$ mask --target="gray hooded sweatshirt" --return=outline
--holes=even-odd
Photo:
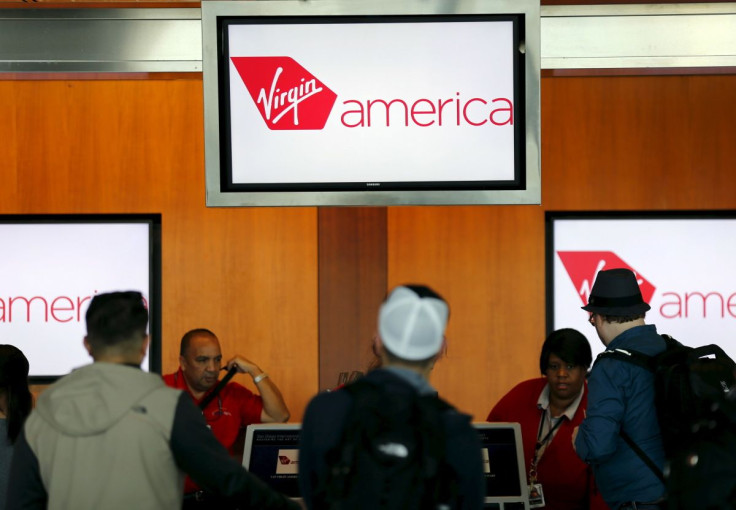
[[[97,362],[76,370],[58,381],[42,393],[17,442],[10,475],[8,510],[36,508],[86,510],[178,510],[182,505],[184,472],[188,474],[203,488],[234,499],[244,509],[299,509],[298,505],[270,489],[258,479],[248,474],[213,436],[200,412],[185,393],[166,386],[159,375],[146,373],[133,366]]]
[[[177,467],[169,445],[179,391],[166,387],[160,377],[126,365],[95,363],[74,371],[41,394],[35,410],[28,419],[25,428],[26,439],[38,461],[41,478],[48,494],[49,508],[85,509],[132,508],[181,508],[183,477]]]

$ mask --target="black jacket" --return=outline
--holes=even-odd
[[[342,436],[352,404],[351,397],[348,391],[338,389],[332,392],[323,393],[312,399],[305,412],[300,439],[299,474],[300,490],[308,509],[314,509],[314,489],[322,486],[329,474],[330,466],[327,461],[328,452],[337,446]],[[442,414],[446,440],[445,460],[450,467],[458,487],[458,499],[452,510],[475,510],[483,507],[484,484],[480,441],[477,433],[470,423],[470,417],[451,409]],[[402,378],[387,370],[378,369],[369,373],[364,377],[392,393],[417,392],[415,388]]]

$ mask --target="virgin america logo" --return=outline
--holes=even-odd
[[[630,269],[635,273],[644,301],[649,303],[655,291],[655,287],[635,270],[615,254],[609,251],[590,251],[570,252],[558,251],[557,253],[571,279],[574,286],[584,305],[588,303],[591,288],[599,271],[606,269],[621,268]]]
[[[337,96],[336,94],[294,60],[289,57],[231,57],[232,61],[269,129],[274,130],[320,130],[324,128]]]

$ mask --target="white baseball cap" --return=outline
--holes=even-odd
[[[399,358],[413,361],[427,359],[435,355],[441,350],[444,340],[444,334],[449,314],[449,307],[435,292],[425,286],[400,286],[395,288],[381,306],[379,311],[378,328],[383,345],[391,353]]]

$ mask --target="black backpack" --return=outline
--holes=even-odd
[[[661,354],[650,356],[631,350],[616,349],[602,353],[595,359],[612,358],[642,366],[654,374],[655,404],[667,461],[667,477],[628,435],[621,429],[621,436],[638,455],[667,486],[668,495],[668,509],[677,509],[736,508],[736,502],[731,501],[732,506],[726,506],[724,497],[736,498],[736,416],[728,397],[736,393],[736,363],[718,346],[713,344],[694,348],[685,346],[668,335],[662,335],[668,347]],[[704,504],[710,497],[720,502],[712,506]],[[686,501],[692,500],[696,506],[687,506]]]
[[[667,482],[667,510],[736,510],[736,402],[725,401],[717,405],[717,412],[713,412],[709,420],[703,421],[696,427],[688,441],[671,456],[665,470]],[[732,396],[736,397],[736,392],[732,391]]]
[[[390,392],[365,379],[360,379],[344,387],[351,395],[353,404],[339,445],[327,453],[327,460],[332,472],[315,494],[315,508],[335,510],[414,510],[433,510],[449,503],[453,492],[444,461],[445,437],[441,414],[454,408],[436,396],[418,396],[414,390]]]

